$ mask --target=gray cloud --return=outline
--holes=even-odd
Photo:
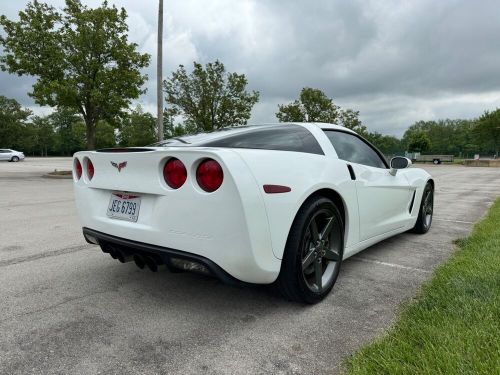
[[[167,75],[180,64],[189,65],[195,60],[205,63],[217,59],[223,60],[228,70],[246,73],[250,88],[261,92],[261,102],[253,109],[252,122],[274,122],[277,104],[292,101],[303,86],[321,88],[340,105],[359,110],[368,129],[401,136],[407,126],[420,119],[475,117],[485,110],[500,106],[500,76],[497,72],[500,65],[500,14],[498,1],[403,1],[379,0],[366,1],[318,0],[314,1],[216,0],[209,1],[185,0],[165,3],[164,70]],[[152,64],[146,71],[150,78],[147,84],[148,92],[138,101],[148,110],[154,111],[156,23],[157,1],[114,0],[116,6],[124,6],[129,13],[130,39],[139,44],[141,50],[153,54]],[[33,79],[20,78],[0,73],[0,94],[15,98],[26,105],[34,106],[26,93]],[[25,1],[1,2],[0,12],[12,18],[25,5]],[[55,6],[62,7],[63,0],[50,0]],[[90,6],[98,5],[100,1],[83,1]]]

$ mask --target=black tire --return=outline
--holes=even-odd
[[[13,156],[11,159],[12,162],[18,162],[20,160],[18,156]]]
[[[279,290],[286,299],[302,303],[312,304],[321,301],[331,290],[338,276],[343,255],[344,245],[344,229],[342,217],[336,205],[330,200],[321,196],[315,196],[308,199],[302,206],[294,220],[287,241],[282,262],[280,274],[276,283]]]
[[[419,234],[424,234],[428,232],[431,226],[432,222],[433,212],[434,194],[434,190],[433,186],[431,182],[427,182],[423,192],[419,210],[417,222],[416,223],[412,230],[412,232]]]
[[[433,163],[434,165],[438,165],[441,164],[440,160],[438,159],[433,159]]]

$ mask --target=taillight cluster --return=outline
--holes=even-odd
[[[197,183],[201,189],[207,192],[215,192],[222,184],[224,177],[222,168],[218,162],[212,159],[205,159],[197,166],[196,173],[196,179]],[[178,189],[184,184],[187,179],[187,170],[184,164],[178,158],[171,158],[164,164],[163,173],[164,179],[167,185],[173,189]]]
[[[207,159],[202,162],[199,165],[196,172],[196,179],[198,184],[204,191],[208,192],[212,192],[218,189],[221,185],[223,181],[223,172],[221,167],[219,163],[212,159]]]
[[[198,163],[196,170],[196,181],[198,185],[203,191],[211,193],[217,190],[222,185],[224,178],[223,170],[220,164],[213,159],[207,158]],[[188,174],[187,169],[183,162],[174,157],[168,159],[163,168],[163,175],[165,183],[172,189],[178,189],[184,185],[187,179]],[[84,167],[88,181],[93,179],[95,171],[93,163],[88,157],[84,157],[82,162],[77,158],[74,159],[73,170],[74,168],[74,176],[77,181],[82,178]]]
[[[74,176],[76,177],[76,181],[81,179],[83,173],[83,169],[82,164],[78,158],[74,158]],[[83,163],[86,167],[86,169],[87,177],[89,181],[93,179],[94,173],[94,168],[93,164],[89,158],[85,158]]]
[[[175,158],[170,158],[165,165],[163,171],[164,178],[167,185],[174,189],[180,188],[185,182],[187,178],[187,171],[183,163],[179,159]]]
[[[74,164],[74,171],[76,179],[78,180],[81,178],[82,174],[82,166],[79,160],[77,159],[75,159]]]

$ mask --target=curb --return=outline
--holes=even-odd
[[[60,179],[72,179],[73,177],[73,175],[71,174],[65,175],[53,174],[47,173],[49,174],[45,174],[41,176],[45,178]]]

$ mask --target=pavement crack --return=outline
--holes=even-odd
[[[89,249],[95,245],[85,244],[56,250],[48,251],[43,253],[37,254],[0,261],[0,268],[21,263],[29,262],[51,257],[67,254]]]
[[[87,294],[81,296],[71,297],[64,300],[58,303],[38,309],[19,314],[8,317],[0,320],[0,324],[4,323],[8,321],[23,317],[29,316],[34,314],[41,313],[57,308],[65,304],[80,300],[97,295],[102,294],[108,293],[112,290],[107,290],[105,291],[99,291]]]

